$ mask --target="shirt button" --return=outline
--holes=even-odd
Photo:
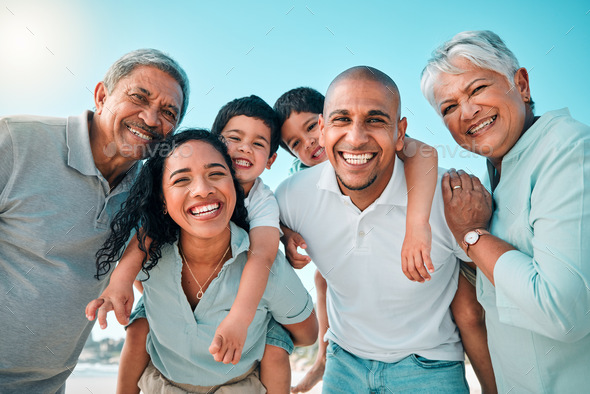
[[[357,234],[361,237],[364,237],[366,235],[364,231],[361,231]]]

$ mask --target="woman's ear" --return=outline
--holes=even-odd
[[[527,70],[525,68],[521,68],[516,71],[514,78],[515,89],[516,89],[522,98],[524,102],[529,102],[531,96],[530,91],[529,78]]]

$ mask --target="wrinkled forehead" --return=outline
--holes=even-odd
[[[387,109],[387,112],[396,117],[400,117],[401,107],[401,102],[398,88],[394,85],[389,85],[382,82],[365,78],[347,78],[333,82],[326,95],[324,110],[324,116],[329,116],[330,112],[336,110],[348,110],[357,107],[375,107],[372,109]]]

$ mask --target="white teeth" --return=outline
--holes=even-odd
[[[312,157],[315,158],[319,157],[325,150],[325,147],[324,149],[323,147],[318,150],[317,151]]]
[[[135,135],[145,140],[149,141],[153,139],[154,138],[146,134],[144,134],[137,130],[128,126],[128,129]]]
[[[489,125],[495,121],[497,116],[495,115],[489,119],[477,126],[467,132],[469,134],[473,134],[485,127]]]
[[[252,165],[249,161],[240,159],[237,159],[233,161],[238,165],[242,166],[249,167]]]
[[[219,203],[214,203],[216,204],[210,204],[203,206],[192,208],[190,213],[196,216],[201,215],[206,213],[210,213],[218,209],[219,209],[220,205]]]
[[[345,160],[348,164],[356,165],[360,165],[365,164],[371,159],[374,157],[374,153],[369,153],[361,154],[357,155],[348,153],[343,153],[342,155]]]

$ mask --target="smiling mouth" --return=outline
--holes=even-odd
[[[135,128],[129,125],[126,125],[127,129],[133,134],[142,139],[146,141],[151,141],[155,138],[152,135],[144,133],[142,129],[138,128]]]
[[[319,157],[325,152],[325,148],[324,147],[320,147],[313,153],[312,157],[313,159],[317,159]]]
[[[470,128],[465,134],[472,135],[476,133],[486,127],[494,123],[497,117],[497,115],[495,115],[490,118],[484,121],[477,125]]]
[[[232,161],[237,165],[237,166],[249,168],[250,167],[253,165],[250,161],[243,159],[236,159]]]
[[[351,165],[363,165],[369,162],[375,155],[374,153],[353,154],[349,153],[341,153],[341,154],[343,158],[346,162],[347,163]]]
[[[219,202],[195,207],[189,209],[190,214],[196,217],[204,217],[213,214],[220,209],[221,205]]]

